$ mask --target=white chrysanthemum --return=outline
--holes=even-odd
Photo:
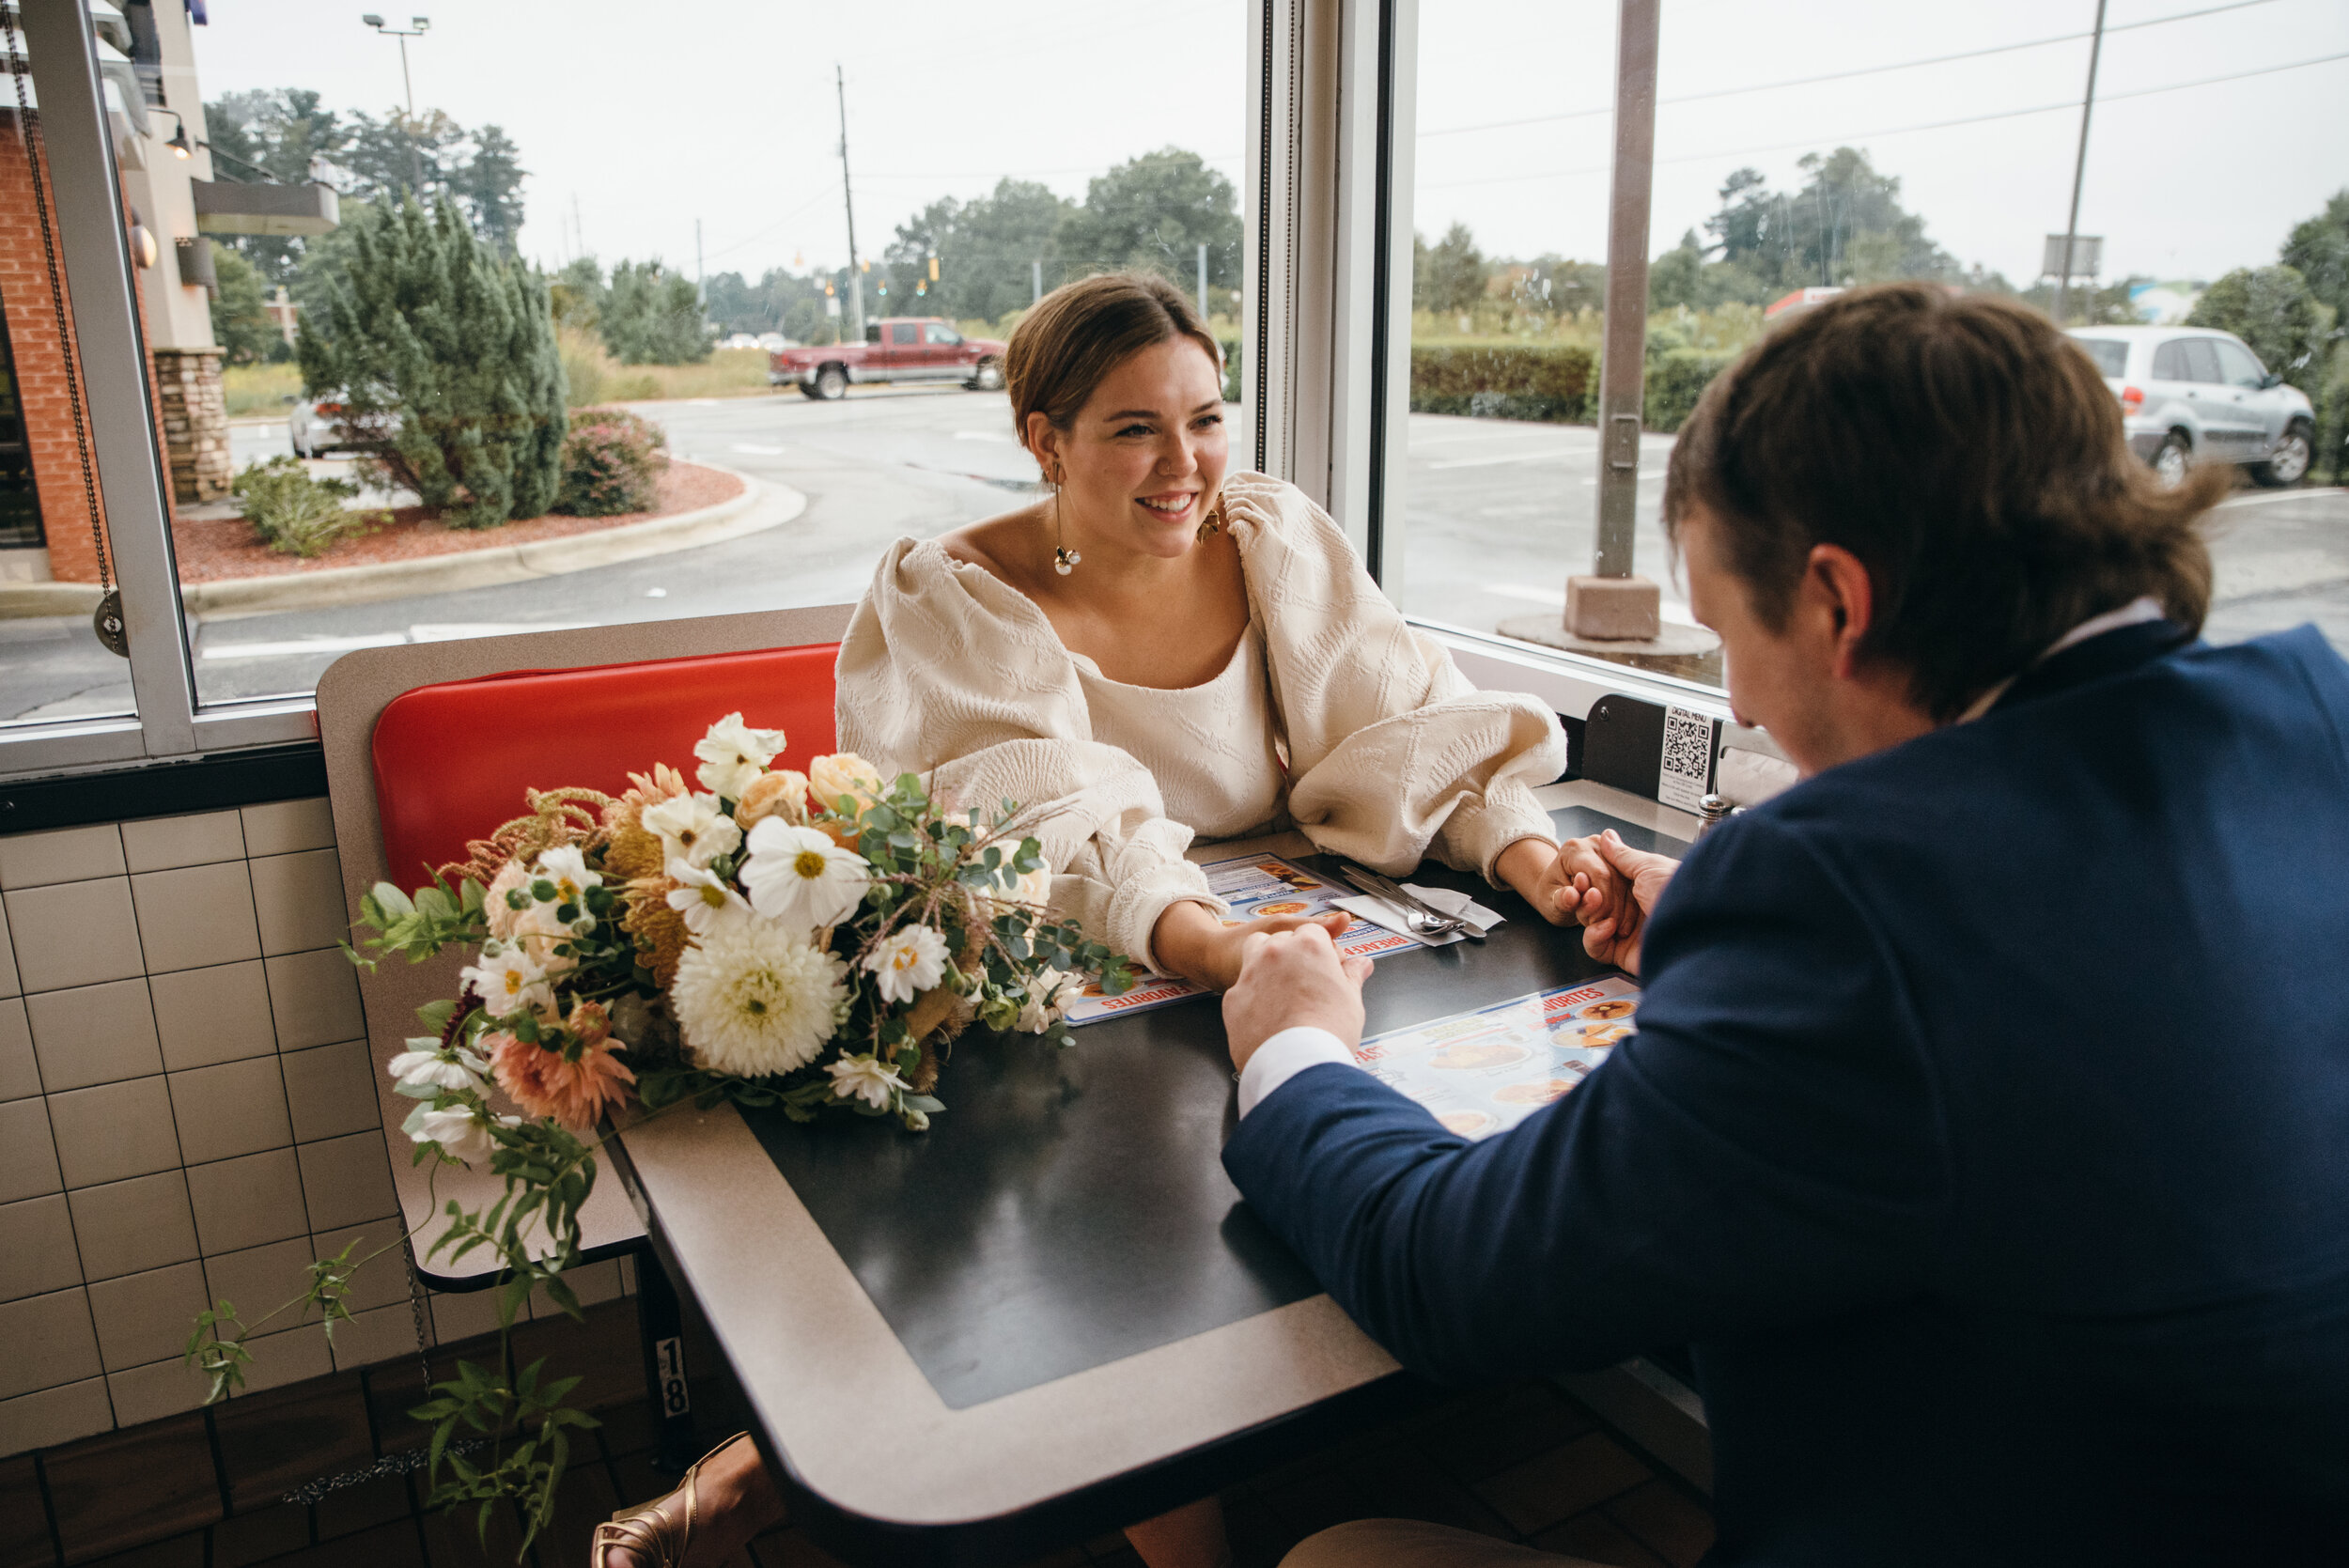
[[[733,712],[710,726],[703,739],[694,745],[694,754],[704,762],[696,776],[703,786],[726,800],[739,801],[749,785],[785,748],[786,737],[781,730],[755,730],[745,724],[741,713]]]
[[[817,803],[825,811],[837,811],[841,796],[849,797],[860,809],[874,802],[887,788],[877,768],[854,753],[839,753],[813,758],[807,772]]]
[[[749,855],[739,873],[751,905],[761,916],[801,929],[816,929],[836,924],[853,912],[868,886],[869,862],[819,831],[793,826],[773,816],[754,824],[748,838]]]
[[[410,1049],[395,1055],[386,1065],[387,1072],[401,1087],[418,1089],[428,1087],[448,1092],[489,1093],[489,1063],[460,1047],[443,1050],[437,1037],[419,1037],[407,1040]]]
[[[733,852],[741,843],[741,833],[733,820],[719,811],[717,797],[707,795],[676,796],[644,809],[639,818],[644,828],[660,837],[666,859],[681,859],[697,867],[706,867],[720,855]]]
[[[895,1003],[910,1002],[918,994],[938,985],[944,972],[948,948],[938,933],[926,926],[910,924],[879,942],[863,960],[862,966],[876,977],[876,987],[885,1001]]]
[[[904,1091],[910,1088],[894,1070],[872,1055],[846,1056],[828,1064],[825,1070],[832,1077],[834,1097],[844,1100],[859,1099],[877,1110],[885,1110],[890,1105],[893,1091]]]
[[[601,885],[601,876],[586,868],[582,850],[573,845],[547,849],[540,854],[536,864],[537,875],[552,882],[556,890],[555,905],[578,905],[585,890]]]
[[[1026,996],[1016,1027],[1019,1031],[1037,1034],[1045,1032],[1065,1015],[1068,1004],[1081,990],[1077,977],[1066,972],[1047,968],[1029,979],[1026,987]]]
[[[831,1037],[847,997],[846,966],[832,955],[814,947],[802,934],[760,919],[724,922],[683,955],[669,994],[681,1033],[698,1063],[712,1070],[743,1076],[780,1075],[812,1062]]]
[[[491,1017],[503,1017],[526,1009],[553,1007],[554,998],[547,970],[521,945],[491,942],[484,946],[478,962],[460,970],[461,984],[481,998]]]
[[[713,873],[694,867],[681,860],[670,860],[664,869],[667,876],[681,885],[666,893],[666,904],[680,913],[689,931],[697,938],[708,936],[720,923],[751,915],[750,906],[731,885]]]

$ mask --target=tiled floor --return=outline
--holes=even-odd
[[[418,1436],[400,1412],[416,1399],[419,1372],[397,1363],[281,1389],[0,1465],[0,1568],[87,1564],[117,1568],[503,1568],[516,1561],[517,1533],[506,1516],[495,1518],[485,1548],[472,1518],[420,1513],[421,1476],[394,1474],[342,1488],[307,1508],[276,1501],[288,1488],[414,1446]],[[1426,1518],[1626,1568],[1688,1568],[1712,1542],[1711,1521],[1701,1501],[1673,1478],[1657,1474],[1549,1384],[1532,1382],[1458,1398],[1247,1481],[1222,1494],[1238,1568],[1269,1568],[1298,1540],[1331,1523],[1376,1514]],[[622,1503],[657,1497],[672,1483],[650,1466],[651,1431],[641,1393],[631,1300],[594,1308],[588,1326],[532,1324],[524,1352],[597,1374],[581,1396],[599,1405],[604,1426],[574,1454],[556,1525],[532,1549],[536,1568],[585,1568],[591,1527]],[[763,1538],[727,1568],[829,1568],[837,1560],[788,1528]],[[1113,1533],[1040,1559],[1035,1568],[1140,1568],[1121,1536]],[[720,1413],[732,1390],[697,1383],[697,1407]]]

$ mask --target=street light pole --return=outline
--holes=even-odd
[[[861,342],[864,339],[864,303],[854,232],[852,192],[850,186],[845,111],[845,77],[837,61],[835,72],[840,125],[840,155],[843,171],[844,202],[848,230],[852,341]]]
[[[398,39],[406,106],[406,117],[403,128],[410,145],[412,167],[412,190],[420,192],[422,186],[420,155],[414,132],[415,115],[409,60],[406,51],[406,40],[412,37],[422,37],[429,28],[429,18],[419,15],[411,17],[412,28],[404,30],[388,27],[381,15],[369,13],[363,16],[363,22],[382,36],[390,36]]]
[[[2062,257],[2062,272],[2058,276],[2054,301],[2054,320],[2061,327],[2066,316],[2068,286],[2073,270],[2090,124],[2106,17],[2106,0],[2098,0],[2076,162],[2075,176]]]

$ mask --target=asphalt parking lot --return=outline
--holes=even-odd
[[[1013,439],[1003,394],[872,386],[832,404],[786,396],[641,405],[668,429],[674,453],[788,485],[809,497],[806,511],[783,527],[717,545],[517,584],[321,610],[196,621],[190,628],[199,691],[208,703],[308,691],[335,657],[363,645],[855,600],[883,549],[899,536],[930,536],[1023,502],[1036,471]],[[1411,415],[1401,545],[1390,559],[1389,588],[1413,615],[1482,630],[1542,606],[1563,606],[1564,579],[1592,558],[1597,442],[1591,428]],[[2349,652],[2349,490],[2243,491],[2223,505],[2212,532],[2218,587],[2209,635],[2226,642],[2310,621]],[[0,620],[0,715],[30,719],[122,708],[128,698],[127,672],[69,621]],[[1656,520],[1671,438],[1650,435],[1642,442],[1637,564],[1666,582],[1667,615],[1686,617]],[[284,427],[256,424],[236,428],[238,464],[285,449]]]

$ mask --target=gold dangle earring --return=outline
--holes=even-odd
[[[1203,542],[1212,536],[1224,530],[1225,522],[1223,498],[1220,490],[1218,496],[1205,517],[1195,536],[1196,542]]]
[[[1071,574],[1075,567],[1082,562],[1081,553],[1066,547],[1062,509],[1062,488],[1066,471],[1057,471],[1052,482],[1053,489],[1052,501],[1055,530],[1054,566],[1057,574],[1065,577]]]

